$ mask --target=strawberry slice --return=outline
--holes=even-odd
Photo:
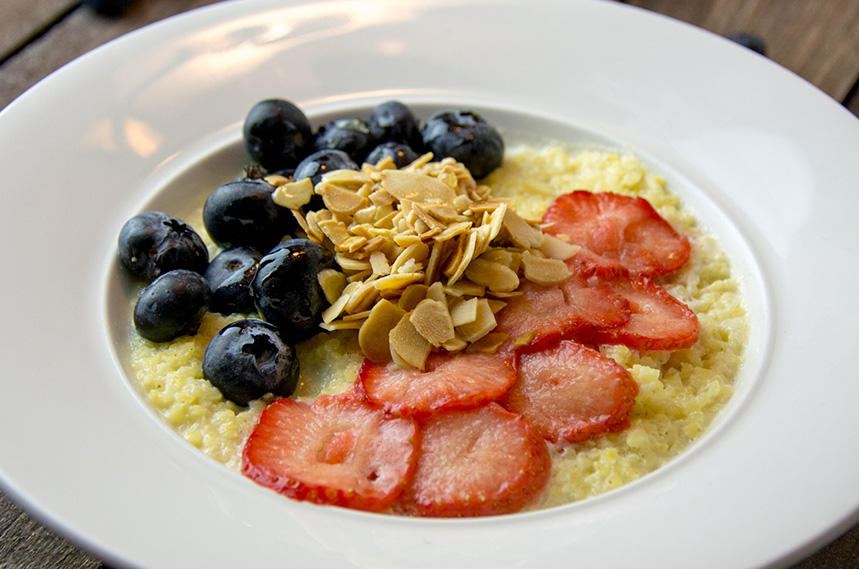
[[[540,349],[560,339],[570,337],[588,330],[621,325],[629,319],[629,304],[610,287],[602,284],[593,284],[574,274],[559,286],[542,286],[526,281],[521,286],[522,295],[508,299],[508,304],[496,315],[497,325],[495,331],[506,333],[512,343],[529,350]]]
[[[557,197],[543,215],[545,231],[554,235],[566,235],[571,243],[582,245],[595,255],[591,260],[597,273],[616,270],[617,263],[634,274],[651,276],[667,274],[679,268],[688,260],[691,248],[687,239],[676,232],[654,209],[645,199],[629,197],[612,193],[596,193],[580,190]]]
[[[523,417],[505,410],[496,403],[470,410],[444,412],[433,416],[424,426],[419,458],[414,477],[400,499],[394,506],[395,511],[413,515],[440,517],[458,517],[492,515],[515,512],[534,500],[548,481],[551,464],[546,444]]]
[[[610,431],[619,431],[627,426],[638,386],[629,373],[614,361],[593,349],[571,341],[563,341],[553,347],[539,352],[521,354],[517,381],[502,401],[503,406],[513,412],[522,414],[542,436],[551,441],[581,442]]]
[[[582,341],[597,344],[622,344],[635,349],[644,350],[673,350],[690,348],[697,340],[699,327],[697,317],[691,309],[650,279],[642,277],[634,280],[615,280],[611,285],[617,293],[628,301],[631,312],[628,322],[619,326],[594,330],[581,337]]]
[[[403,416],[420,416],[436,411],[455,408],[463,409],[476,407],[503,395],[513,383],[516,377],[514,356],[510,354],[461,353],[457,354],[433,353],[427,359],[425,371],[403,368],[394,363],[380,364],[365,359],[357,377],[368,400],[381,405],[392,414]]]
[[[285,398],[275,401],[264,410],[243,451],[243,473],[256,482],[295,499],[373,511],[385,510],[401,493],[414,468],[419,434],[416,423],[409,419],[387,417],[381,409],[352,397],[322,395],[312,403]]]

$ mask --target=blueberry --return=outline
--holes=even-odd
[[[371,149],[376,145],[367,125],[363,120],[355,118],[334,120],[322,126],[317,133],[314,143],[315,150],[323,150],[327,149],[340,150],[348,154],[351,159],[358,164],[362,163]]]
[[[371,110],[367,123],[371,134],[378,143],[389,142],[396,142],[408,145],[414,149],[422,149],[422,141],[418,123],[410,109],[402,103],[397,101],[388,101],[378,105]]]
[[[247,319],[234,322],[223,328],[210,342],[205,352],[202,366],[204,377],[220,390],[225,398],[243,406],[267,393],[272,393],[286,397],[292,394],[296,386],[299,372],[299,364],[294,347],[284,342],[274,326],[260,320]]]
[[[323,311],[328,305],[317,279],[319,271],[333,266],[333,257],[330,253],[314,242],[307,239],[291,239],[281,243],[261,259],[257,273],[252,283],[252,292],[257,308],[265,320],[275,325],[287,342],[294,343],[306,339],[320,331],[318,325]]]
[[[250,285],[257,271],[261,254],[252,248],[240,247],[221,252],[210,263],[205,275],[211,290],[210,310],[224,314],[241,313],[250,313],[256,309],[251,294]]]
[[[203,220],[207,231],[214,241],[224,248],[245,246],[266,252],[296,228],[296,222],[290,211],[275,204],[271,198],[274,187],[263,180],[241,180],[227,183],[215,189],[205,202],[203,213]]]
[[[439,160],[449,156],[466,165],[475,179],[483,178],[500,165],[503,159],[504,145],[503,140],[499,132],[476,113],[468,111],[444,111],[431,115],[422,131],[424,145]]]
[[[165,342],[186,334],[195,334],[206,311],[210,296],[210,292],[206,279],[199,273],[183,269],[177,269],[165,273],[154,280],[141,291],[134,308],[133,321],[138,333],[145,338],[155,342]]]
[[[280,99],[268,99],[258,103],[251,108],[244,122],[243,131],[245,147],[250,157],[268,170],[272,171],[295,166],[310,149],[312,144],[312,129],[309,121],[303,112],[291,102]]]
[[[186,269],[201,273],[205,272],[209,260],[207,248],[198,234],[189,226],[178,219],[162,212],[150,211],[136,215],[126,222],[119,233],[118,242],[118,256],[121,263],[128,271],[136,277],[149,282],[160,275],[174,269]]]
[[[359,170],[358,165],[343,151],[331,149],[317,151],[309,155],[299,163],[294,172],[294,180],[298,181],[305,178],[310,178],[314,186],[318,184],[321,180],[323,175],[328,172],[342,169],[353,170]]]
[[[762,55],[765,56],[767,51],[765,42],[760,36],[748,33],[737,33],[726,36],[728,39]]]
[[[381,160],[388,156],[392,158],[397,168],[401,168],[409,164],[419,157],[412,148],[405,144],[394,142],[385,142],[374,149],[368,156],[366,162],[375,165]]]

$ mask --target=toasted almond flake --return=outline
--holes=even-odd
[[[562,260],[566,260],[574,256],[582,248],[578,245],[574,245],[549,234],[543,234],[543,241],[538,249],[547,257]]]
[[[391,360],[391,354],[389,342],[389,335],[391,331],[399,322],[405,314],[404,310],[388,300],[382,299],[371,309],[358,334],[359,346],[364,355],[374,362],[384,363]]]
[[[383,292],[401,289],[411,284],[423,281],[424,273],[401,273],[397,274],[393,274],[376,279],[373,284],[378,291]]]
[[[410,246],[422,243],[420,236],[410,232],[408,233],[402,232],[393,238],[395,243],[401,247],[406,248]]]
[[[570,276],[570,272],[566,265],[563,261],[557,259],[545,258],[539,257],[527,251],[521,255],[524,277],[530,281],[545,286],[559,284],[565,280]]]
[[[350,215],[362,208],[366,207],[370,204],[367,199],[357,193],[323,181],[318,184],[315,189],[316,193],[322,196],[324,202],[327,209],[336,214],[341,214]]]
[[[350,253],[355,253],[362,249],[367,242],[367,238],[361,236],[353,235],[345,240],[339,244],[339,248]]]
[[[438,301],[446,304],[446,297],[443,284],[439,281],[437,281],[428,286],[426,293],[426,298]]]
[[[358,210],[353,213],[353,224],[358,225],[369,224],[373,224],[376,219],[377,206],[371,205]]]
[[[495,299],[487,299],[490,307],[493,313],[496,314],[507,305],[507,302],[501,300]]]
[[[485,286],[474,283],[467,279],[461,279],[446,288],[447,293],[452,296],[462,296],[464,295],[481,297],[485,295],[486,288]]]
[[[348,301],[345,306],[345,310],[349,313],[356,313],[361,311],[370,309],[379,296],[378,291],[374,284],[375,280],[368,282],[363,282],[352,292]]]
[[[367,183],[372,183],[372,179],[367,174],[362,171],[358,171],[349,169],[341,169],[327,172],[322,177],[322,182],[356,189]]]
[[[360,329],[362,322],[358,321],[351,321],[340,320],[329,323],[322,322],[320,325],[321,328],[327,331],[350,330],[355,330]]]
[[[302,230],[308,237],[312,239],[307,222],[304,216],[300,210],[296,209],[290,209],[291,213]],[[321,239],[318,241],[321,242]]]
[[[330,323],[337,319],[344,309],[352,294],[360,285],[360,283],[349,283],[344,289],[341,294],[322,314],[322,319],[324,323]]]
[[[520,347],[529,345],[537,333],[534,331],[530,331],[520,335],[515,338],[514,343],[514,347]]]
[[[364,321],[368,317],[371,310],[367,308],[367,310],[362,311],[351,314],[344,315],[340,320],[347,321]]]
[[[515,246],[525,249],[537,248],[542,244],[543,238],[543,233],[536,227],[532,226],[511,209],[507,209],[503,221],[503,227],[508,237]]]
[[[410,260],[422,264],[426,259],[429,253],[429,247],[419,240],[406,246],[400,254],[399,254],[391,265],[391,272],[399,272],[399,268],[403,266]]]
[[[296,210],[309,202],[313,194],[313,184],[309,178],[305,178],[301,180],[287,183],[277,186],[272,195],[272,199],[277,205],[291,209]]]
[[[361,282],[369,278],[372,278],[372,272],[369,268],[355,273],[353,273],[347,276],[347,282]]]
[[[416,170],[427,164],[432,160],[433,156],[432,152],[428,152],[418,157],[415,161],[414,161],[401,170],[412,171]]]
[[[414,368],[423,370],[432,346],[417,330],[411,322],[409,317],[406,313],[389,333],[389,341],[392,358],[400,361]]]
[[[264,177],[264,181],[277,188],[285,184],[290,182],[290,178],[282,175],[276,174],[271,174]]]
[[[477,298],[473,298],[466,300],[460,300],[452,304],[450,308],[450,315],[454,326],[460,326],[474,322],[477,318]]]
[[[398,302],[399,307],[406,311],[413,310],[416,305],[426,297],[426,295],[428,288],[425,284],[416,283],[406,286],[401,295]]]
[[[445,302],[432,299],[428,297],[421,301],[410,314],[409,318],[411,323],[423,338],[436,347],[454,338],[454,327]]]
[[[386,275],[390,273],[391,267],[384,253],[380,251],[375,251],[370,256],[370,263],[373,273],[379,275]]]
[[[465,242],[465,246],[459,259],[458,263],[453,272],[450,276],[448,282],[452,284],[459,280],[473,259],[476,242],[476,235],[473,233],[469,233]]]
[[[346,285],[346,278],[343,273],[334,269],[324,269],[316,276],[325,297],[329,304],[333,304],[339,297],[342,293]]]
[[[469,231],[473,225],[471,221],[461,221],[448,226],[435,237],[435,241],[446,241]]]
[[[467,342],[460,338],[455,336],[454,338],[442,344],[442,348],[448,352],[455,353],[464,350],[468,346]]]
[[[479,258],[472,261],[464,273],[468,279],[478,284],[486,286],[491,292],[510,292],[516,290],[519,285],[519,279],[516,273],[509,268],[500,263],[492,261],[487,261]]]
[[[383,172],[381,184],[383,189],[401,201],[408,200],[426,203],[451,203],[456,195],[450,187],[436,179],[419,173],[402,170],[388,170]]]
[[[336,247],[350,237],[349,233],[344,223],[337,220],[331,219],[320,221],[318,224],[319,228],[322,232]]]
[[[344,271],[351,272],[371,271],[371,266],[369,262],[355,259],[339,253],[335,255],[335,260]]]
[[[409,259],[401,265],[396,269],[396,273],[399,274],[420,273],[423,274],[423,266],[420,262],[415,259]]]
[[[507,340],[508,336],[506,333],[500,332],[490,332],[478,340],[468,345],[465,352],[474,353],[495,353],[500,346]]]
[[[310,238],[318,243],[322,243],[325,239],[325,235],[318,226],[318,217],[317,212],[308,212],[305,217],[307,227],[306,232],[309,238]]]
[[[448,204],[440,204],[436,205],[426,205],[426,212],[444,225],[450,225],[454,223],[465,221],[465,218],[457,212],[455,208]]]
[[[452,203],[453,206],[456,211],[461,213],[468,209],[472,205],[472,201],[466,194],[462,194],[455,197]]]
[[[474,321],[455,328],[457,336],[469,343],[475,342],[493,330],[497,324],[494,315],[485,298],[477,299],[477,314]]]
[[[500,291],[494,291],[488,290],[486,294],[500,299],[507,298],[517,297],[522,295],[524,293],[520,290],[516,290],[508,292]]]

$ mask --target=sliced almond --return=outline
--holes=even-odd
[[[322,196],[324,202],[327,209],[337,214],[342,214],[349,215],[369,205],[368,200],[357,193],[324,181],[316,186],[316,193]]]
[[[414,283],[422,282],[424,277],[423,273],[398,273],[378,278],[373,282],[373,286],[381,293],[402,289]]]
[[[382,299],[371,309],[369,314],[359,330],[358,337],[359,347],[366,357],[375,362],[390,362],[391,356],[389,341],[389,335],[391,331],[399,322],[405,314],[404,310],[388,300]]]
[[[334,269],[324,269],[316,276],[325,297],[329,304],[333,304],[339,297],[342,293],[346,285],[346,278],[343,273]]]
[[[409,366],[418,369],[423,370],[432,346],[417,330],[411,322],[407,313],[399,321],[389,333],[389,341],[392,357],[396,360],[398,359]]]
[[[272,195],[272,199],[277,205],[291,209],[296,210],[308,203],[313,195],[314,187],[309,177],[298,181],[286,183],[277,187]]]
[[[336,247],[348,239],[350,235],[344,223],[333,219],[318,221],[318,227],[322,232]]]
[[[493,330],[496,325],[496,320],[487,300],[483,298],[477,300],[477,314],[476,318],[473,322],[455,327],[456,335],[469,343],[475,342]]]
[[[264,179],[266,182],[275,187],[279,187],[290,182],[290,178],[282,175],[276,174],[270,174],[272,175],[265,176]]]
[[[577,254],[581,247],[567,242],[549,234],[543,234],[543,240],[538,249],[547,257],[562,260],[566,260]]]
[[[543,234],[541,230],[531,225],[527,222],[511,209],[507,209],[503,221],[503,227],[510,241],[516,246],[524,249],[537,248],[542,244],[543,238]]]
[[[454,338],[454,329],[450,314],[445,302],[432,299],[428,297],[421,301],[410,314],[409,319],[413,326],[428,342],[437,347],[443,343]]]
[[[391,267],[385,254],[381,251],[376,251],[371,254],[369,260],[373,273],[382,276],[389,274],[391,270]]]
[[[439,180],[419,173],[402,170],[387,170],[382,173],[382,188],[400,201],[407,200],[424,203],[446,204],[452,202],[456,196],[454,190]]]
[[[479,258],[472,261],[465,271],[465,276],[470,280],[475,283],[486,286],[490,291],[497,292],[510,292],[516,290],[519,285],[519,279],[516,273],[508,267],[500,263],[492,261],[488,261]]]
[[[464,295],[480,297],[484,296],[486,290],[485,286],[474,283],[467,279],[461,279],[446,288],[446,292],[452,296],[462,296]]]
[[[409,311],[415,308],[419,302],[426,298],[427,285],[417,283],[408,285],[403,291],[398,302],[399,307],[406,311]]]
[[[322,181],[331,184],[348,188],[355,190],[366,184],[370,184],[374,181],[365,172],[348,169],[341,169],[327,172],[322,176]]]
[[[495,353],[500,346],[508,339],[508,334],[501,332],[491,332],[471,344],[466,349],[467,352],[472,353]]]
[[[426,294],[426,298],[438,301],[443,303],[447,302],[443,284],[439,281],[436,281],[427,288]]]
[[[570,276],[570,272],[566,265],[563,261],[556,259],[539,257],[527,251],[522,254],[522,258],[523,271],[525,278],[532,282],[545,286],[559,284],[565,280]]]
[[[324,323],[330,323],[337,319],[343,311],[351,296],[352,292],[362,285],[359,283],[349,283],[344,289],[340,296],[322,313],[322,319]]]
[[[467,300],[460,300],[451,305],[449,310],[452,322],[454,326],[460,326],[474,322],[477,318],[477,308],[478,298],[472,298]]]
[[[442,344],[442,348],[449,352],[458,352],[466,348],[469,344],[464,340],[455,336],[454,338]]]

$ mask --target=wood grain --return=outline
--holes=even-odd
[[[808,80],[841,103],[859,77],[859,0],[694,0],[626,0],[627,4],[637,6],[682,20],[721,35],[746,32],[756,34],[764,39],[768,48],[768,57]]]
[[[112,19],[100,17],[85,7],[79,7],[51,29],[49,33],[38,38],[0,67],[0,108],[4,107],[21,93],[55,70],[81,55],[119,36],[148,24],[191,9],[215,3],[216,0],[137,0],[123,18]],[[10,1],[23,4],[25,0],[0,0],[0,2]],[[41,1],[28,0],[32,4],[40,4]]]
[[[52,22],[75,7],[79,3],[73,0],[1,0],[0,5],[0,61],[4,60],[44,30]]]

